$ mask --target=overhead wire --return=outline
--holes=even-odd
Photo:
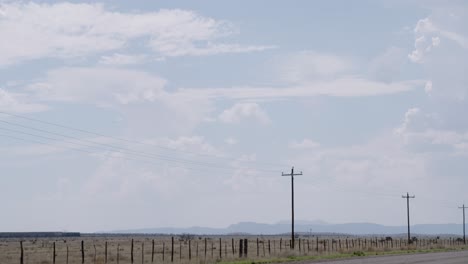
[[[144,142],[136,140],[123,138],[107,135],[100,133],[84,129],[69,126],[52,122],[29,117],[22,115],[14,114],[3,111],[0,111],[0,113],[5,115],[22,119],[40,123],[61,128],[75,131],[87,134],[111,139],[123,142],[149,146],[165,150],[176,152],[189,154],[193,155],[211,157],[220,159],[231,160],[234,158],[232,157],[227,157],[219,155],[210,154],[204,153],[200,153],[192,151],[176,149],[168,147],[153,143]],[[250,161],[246,160],[245,163],[249,163],[262,164],[272,166],[278,166],[278,164],[276,163],[257,161]]]

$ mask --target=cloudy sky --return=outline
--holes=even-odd
[[[273,223],[290,218],[290,180],[280,175],[294,167],[305,175],[296,178],[296,220],[325,220],[330,223],[367,222],[403,226],[406,222],[406,201],[400,197],[407,192],[417,197],[411,201],[413,223],[458,223],[461,219],[461,204],[468,201],[468,30],[468,4],[463,1],[293,1],[190,1],[76,1],[70,2],[48,1],[29,2],[0,0],[0,192],[2,217],[0,231],[31,231],[60,230],[90,232],[108,230],[171,226],[179,227],[198,226],[223,227],[241,221]]]

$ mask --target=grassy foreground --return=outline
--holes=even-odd
[[[344,259],[349,259],[357,257],[385,256],[392,255],[414,254],[425,253],[450,252],[467,250],[467,248],[453,249],[445,248],[439,249],[418,249],[417,250],[411,249],[407,250],[385,251],[369,251],[371,252],[356,251],[352,253],[337,253],[328,255],[310,256],[295,256],[279,257],[268,259],[249,259],[234,261],[221,261],[217,263],[225,264],[257,264],[280,263],[288,262],[305,261],[335,260]]]

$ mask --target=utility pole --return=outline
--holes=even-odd
[[[468,208],[468,207],[466,207],[463,203],[463,206],[461,207],[459,207],[459,209],[463,209],[463,239],[465,245],[466,243],[465,228],[465,209]]]
[[[410,229],[410,216],[409,203],[409,199],[411,198],[415,198],[415,196],[409,196],[409,194],[408,192],[406,196],[402,196],[402,198],[406,198],[407,200],[407,213],[408,229],[408,244],[411,244]]]
[[[294,249],[295,245],[294,226],[294,176],[298,176],[302,175],[302,172],[294,174],[294,167],[292,167],[291,172],[292,173],[288,174],[282,173],[282,176],[290,176],[291,178],[291,199],[292,205],[291,210],[292,208],[291,215],[292,216],[291,219],[292,228],[291,235],[291,248]]]

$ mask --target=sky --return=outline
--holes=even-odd
[[[417,197],[411,200],[412,224],[461,223],[462,213],[457,207],[468,201],[468,28],[468,5],[466,1],[305,1],[218,1],[214,0],[186,1],[10,1],[0,0],[0,194],[2,215],[0,231],[72,231],[89,232],[158,227],[223,227],[243,221],[273,223],[290,219],[291,187],[289,178],[280,175],[291,172],[291,166],[304,175],[295,177],[295,217],[300,220],[320,220],[332,223],[367,222],[388,225],[406,225],[406,192]]]

